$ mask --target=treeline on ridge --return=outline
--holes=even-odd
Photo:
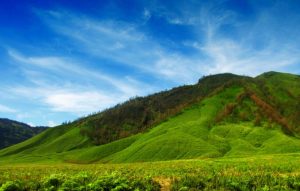
[[[145,131],[151,127],[162,122],[168,118],[177,114],[185,108],[197,102],[214,91],[228,82],[234,80],[248,78],[230,74],[222,74],[220,75],[209,76],[201,78],[197,84],[193,85],[187,85],[175,88],[171,90],[158,93],[145,97],[138,97],[117,105],[114,107],[88,117],[77,121],[78,124],[81,128],[81,134],[87,136],[97,145],[107,143]]]
[[[299,132],[300,104],[300,99],[293,93],[289,92],[289,89],[281,88],[282,93],[288,97],[282,102],[281,97],[276,95],[277,89],[273,90],[271,88],[277,84],[268,85],[271,78],[277,77],[277,73],[269,72],[255,78],[240,76],[228,73],[215,75],[205,76],[199,80],[197,84],[193,85],[186,85],[144,97],[138,97],[127,101],[114,107],[78,120],[74,122],[76,126],[80,128],[81,134],[88,137],[95,145],[105,144],[116,140],[147,131],[150,128],[166,120],[170,117],[178,114],[184,109],[198,102],[208,96],[214,95],[226,88],[234,85],[245,88],[244,96],[246,97],[259,109],[255,110],[244,110],[248,107],[241,106],[241,102],[232,103],[224,106],[224,110],[216,116],[216,124],[231,115],[232,119],[237,116],[232,116],[237,107],[243,107],[239,115],[235,120],[239,119],[252,121],[258,126],[262,121],[266,121],[271,124],[277,124],[281,126],[284,133],[291,135]],[[300,79],[297,75],[297,80]],[[253,116],[249,117],[250,113]]]

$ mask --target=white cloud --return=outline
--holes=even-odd
[[[46,69],[54,71],[57,75],[59,72],[62,76],[67,77],[67,75],[77,76],[76,77],[80,76],[83,78],[87,78],[91,80],[99,80],[108,83],[118,90],[127,95],[133,96],[141,93],[139,87],[135,87],[126,82],[126,79],[120,80],[103,73],[97,68],[97,71],[83,67],[75,59],[75,61],[69,58],[59,57],[27,57],[16,51],[9,49],[8,53],[10,57],[17,61],[42,68],[46,68]],[[36,81],[35,77],[38,72],[29,71],[34,74],[33,81]],[[140,83],[139,85],[145,86],[145,84]],[[29,72],[26,69],[25,72]]]
[[[4,105],[0,104],[0,112],[3,113],[15,113],[18,111],[14,109]]]
[[[210,5],[216,3],[204,3],[204,6],[198,7],[194,4],[180,3],[186,6],[180,7],[175,14],[168,8],[144,9],[142,17],[144,23],[136,24],[114,20],[101,20],[65,11],[40,11],[36,12],[43,22],[62,39],[67,38],[67,46],[72,48],[81,53],[78,57],[74,54],[65,54],[68,56],[54,56],[46,53],[41,56],[28,55],[13,49],[8,49],[8,54],[18,65],[27,79],[31,82],[16,87],[4,88],[10,92],[1,94],[14,95],[19,99],[32,100],[38,105],[55,112],[63,112],[74,113],[79,116],[109,107],[136,95],[144,95],[161,88],[150,85],[152,79],[158,79],[164,84],[183,84],[196,82],[201,75],[229,72],[254,76],[266,71],[273,70],[286,71],[291,66],[298,69],[300,61],[298,39],[276,36],[273,32],[281,29],[269,25],[277,21],[266,11],[250,23],[243,23],[239,21],[235,13]],[[175,27],[188,27],[196,37],[182,44],[175,44],[179,47],[183,46],[193,49],[196,53],[187,54],[173,51],[154,38],[144,31],[143,25],[153,16],[163,17],[170,24],[179,25]],[[117,71],[123,75],[121,76],[106,73],[100,69],[104,60],[113,63],[114,70],[118,70],[118,66],[137,73],[140,79],[148,79],[143,82],[129,73]],[[224,35],[223,25],[232,27],[236,34]],[[0,105],[0,111],[16,112],[14,109]],[[262,46],[258,48],[254,46],[258,38],[263,40]],[[87,58],[79,59],[83,54]],[[100,62],[96,64],[90,62]]]
[[[207,73],[219,73],[230,72],[240,74],[245,74],[255,76],[263,72],[273,70],[280,70],[289,66],[299,63],[299,58],[295,52],[283,49],[278,51],[274,50],[271,48],[266,48],[259,51],[248,49],[242,46],[235,42],[231,41],[221,41],[215,41],[205,45],[202,49],[210,57],[209,61],[214,64],[210,65],[207,65]]]
[[[204,73],[199,66],[201,63],[199,58],[192,58],[175,52],[171,52],[160,45],[160,42],[156,42],[144,33],[140,31],[136,25],[123,22],[110,20],[100,21],[90,18],[71,14],[66,12],[58,13],[61,16],[52,16],[47,12],[41,12],[40,14],[44,21],[55,31],[59,34],[64,35],[73,40],[78,49],[94,56],[108,59],[126,66],[132,67],[144,73],[153,77],[182,84],[183,83],[193,83]],[[68,24],[61,22],[61,17],[65,20],[69,20]],[[145,8],[144,15],[152,14]]]
[[[254,75],[270,70],[278,70],[299,63],[299,51],[291,44],[285,44],[283,49],[278,48],[280,42],[270,40],[259,50],[252,47],[251,43],[256,33],[251,31],[241,40],[227,37],[219,33],[222,25],[229,24],[235,27],[239,25],[235,20],[235,15],[231,12],[222,12],[222,14],[211,14],[209,10],[201,9],[198,15],[192,18],[186,17],[179,18],[175,17],[168,17],[168,21],[174,24],[188,24],[194,27],[195,31],[199,30],[199,41],[187,42],[181,46],[189,46],[198,51],[199,55],[186,55],[170,51],[138,29],[136,25],[124,22],[107,20],[101,21],[86,17],[64,12],[40,12],[41,17],[54,31],[71,39],[80,51],[92,56],[109,59],[122,65],[130,66],[148,75],[181,84],[188,83],[193,83],[203,74],[230,72],[239,74]],[[46,56],[41,57],[27,56],[13,50],[9,50],[9,55],[16,61],[55,72],[56,74],[77,76],[83,79],[91,79],[101,81],[111,85],[115,90],[92,86],[87,87],[83,84],[65,83],[56,84],[42,83],[36,77],[36,72],[28,72],[28,74],[33,75],[32,79],[37,87],[27,87],[15,88],[19,93],[38,100],[47,105],[54,111],[80,113],[91,112],[108,107],[136,95],[145,95],[145,89],[152,89],[146,84],[142,83],[130,76],[119,78],[108,75],[98,70],[89,69],[77,60],[73,58]],[[151,17],[150,11],[145,9],[144,16]],[[260,21],[256,22],[255,28],[260,26]],[[70,20],[67,24],[62,20]]]
[[[77,113],[89,113],[92,111],[97,111],[100,109],[108,108],[109,107],[121,100],[117,100],[118,98],[111,96],[99,93],[100,92],[78,92],[65,91],[61,92],[56,92],[45,96],[45,103],[49,104],[51,106],[53,111],[65,112],[69,112],[71,111]]]
[[[234,73],[255,76],[264,72],[272,70],[286,70],[288,67],[299,63],[300,59],[299,55],[300,51],[294,43],[283,43],[278,39],[273,39],[277,37],[271,35],[265,42],[264,46],[259,49],[252,46],[258,39],[259,34],[256,34],[257,28],[261,27],[261,20],[266,20],[265,15],[261,16],[264,18],[258,18],[252,29],[248,29],[241,39],[238,37],[234,38],[230,38],[225,35],[220,34],[221,26],[228,23],[239,29],[239,22],[234,20],[235,16],[232,12],[226,12],[221,16],[203,15],[203,19],[200,23],[204,26],[207,26],[205,32],[205,43],[201,44],[197,42],[190,44],[208,57],[204,61],[206,66],[205,71],[210,74],[229,72]]]
[[[74,15],[66,12],[60,13],[59,19],[55,16],[50,18],[45,16],[48,12],[43,12],[42,17],[45,22],[58,33],[66,36],[74,41],[78,48],[87,53],[99,57],[108,59],[118,63],[132,67],[147,74],[148,75],[168,81],[176,82],[177,84],[192,83],[196,82],[201,75],[206,74],[229,72],[254,76],[260,73],[271,70],[281,70],[290,65],[299,63],[299,52],[291,45],[287,45],[282,49],[277,49],[281,42],[275,43],[271,41],[260,50],[258,50],[252,47],[256,34],[249,31],[242,40],[240,39],[229,38],[220,34],[221,27],[226,24],[238,29],[241,24],[236,20],[236,16],[233,12],[220,10],[211,12],[209,6],[208,9],[200,8],[198,14],[191,17],[191,14],[187,12],[179,13],[183,17],[178,17],[167,15],[166,18],[171,24],[186,25],[190,25],[199,34],[199,41],[189,42],[183,44],[182,46],[189,46],[199,51],[198,55],[186,55],[170,51],[138,29],[138,26],[128,23],[110,20],[100,21],[83,16]],[[253,27],[259,27],[261,20],[265,20],[265,18],[260,18]],[[150,11],[145,8],[144,16],[151,15]],[[61,21],[61,17],[70,21],[67,25]]]
[[[24,66],[35,66],[30,70],[24,69],[24,71],[27,76],[34,85],[32,86],[17,86],[8,88],[10,95],[16,95],[16,96],[32,100],[48,107],[53,111],[58,112],[66,112],[75,114],[78,116],[84,115],[110,107],[134,96],[146,93],[144,88],[151,88],[129,76],[126,76],[122,79],[116,79],[100,72],[91,70],[81,66],[75,61],[68,58],[58,57],[33,57],[26,56],[14,50],[9,50],[8,52],[10,57],[15,60],[26,65]],[[73,79],[84,79],[101,84],[106,84],[111,87],[107,89],[93,85],[86,84],[82,82],[78,84],[69,81]],[[48,73],[47,71],[53,71],[57,75],[62,75],[55,81],[48,81],[44,79]],[[41,71],[38,69],[46,69],[46,71]],[[25,116],[18,115],[20,118]]]
[[[129,98],[128,95],[122,95],[115,93],[102,92],[97,89],[92,89],[80,86],[73,84],[71,88],[66,86],[62,87],[46,85],[41,87],[27,87],[23,86],[15,87],[7,90],[12,94],[18,95],[24,99],[30,100],[43,105],[49,107],[49,109],[55,112],[64,112],[76,114],[78,116],[86,115],[91,113],[105,109],[123,101]],[[24,117],[23,115],[19,117]]]
[[[195,83],[195,79],[198,79],[200,74],[202,73],[202,66],[203,62],[199,59],[188,58],[175,54],[170,54],[168,55],[162,54],[156,62],[152,69],[157,73],[180,84],[187,83],[191,84]]]
[[[137,95],[144,95],[151,91],[151,87],[150,86],[139,81],[130,76],[120,77],[116,78],[103,73],[97,69],[96,71],[83,66],[76,60],[70,58],[60,57],[46,57],[26,56],[17,51],[11,49],[7,51],[11,58],[21,64],[24,73],[33,85],[21,86],[7,87],[10,96],[14,96],[20,98],[34,101],[35,104],[40,104],[50,108],[53,112],[66,112],[75,114],[78,116],[89,114],[93,112],[105,109],[130,98]],[[51,72],[52,72],[51,76],[47,76]]]
[[[65,65],[68,65],[63,59],[55,57],[26,57],[22,55],[16,51],[11,49],[9,49],[8,52],[9,56],[13,58],[14,60],[28,64],[30,64],[41,67],[45,68],[52,69],[59,67],[65,67]]]

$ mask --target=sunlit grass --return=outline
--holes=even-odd
[[[263,188],[271,190],[292,190],[296,189],[300,182],[300,154],[288,154],[284,155],[267,155],[239,158],[205,159],[178,160],[174,161],[135,163],[113,164],[89,164],[85,165],[81,164],[26,164],[0,165],[0,184],[4,184],[10,181],[18,182],[21,186],[25,187],[36,186],[35,184],[39,184],[41,189],[45,187],[47,182],[52,177],[57,177],[60,183],[57,189],[61,187],[65,182],[76,181],[77,178],[85,176],[87,180],[83,185],[87,186],[104,177],[112,177],[106,181],[118,180],[123,181],[122,177],[126,177],[133,182],[140,181],[146,185],[151,184],[156,189],[155,185],[164,181],[169,182],[169,189],[177,190],[187,188],[185,189],[197,188],[201,190],[198,186],[202,185],[203,189],[210,190],[216,189],[235,190],[239,189],[244,190],[262,190]],[[127,182],[129,186],[135,183]]]

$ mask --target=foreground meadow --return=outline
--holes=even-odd
[[[300,190],[300,154],[290,154],[288,155],[272,155],[241,158],[205,159],[191,160],[183,160],[158,162],[113,164],[9,164],[2,163],[0,167],[0,180],[1,190],[107,190],[206,190]]]

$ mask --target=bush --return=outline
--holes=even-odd
[[[58,190],[65,191],[79,191],[83,190],[81,185],[76,182],[73,180],[66,180],[62,185],[60,189]]]
[[[0,191],[20,191],[22,190],[19,182],[17,181],[9,181],[5,183],[1,186]]]
[[[178,190],[182,191],[189,190],[204,190],[206,186],[206,181],[204,181],[201,177],[195,176],[185,176],[178,180],[179,179],[176,179],[174,180],[171,188],[172,191]]]
[[[63,177],[61,175],[57,175],[56,174],[52,175],[48,178],[44,180],[44,185],[43,183],[45,190],[49,191],[53,191],[57,190],[62,183]]]

